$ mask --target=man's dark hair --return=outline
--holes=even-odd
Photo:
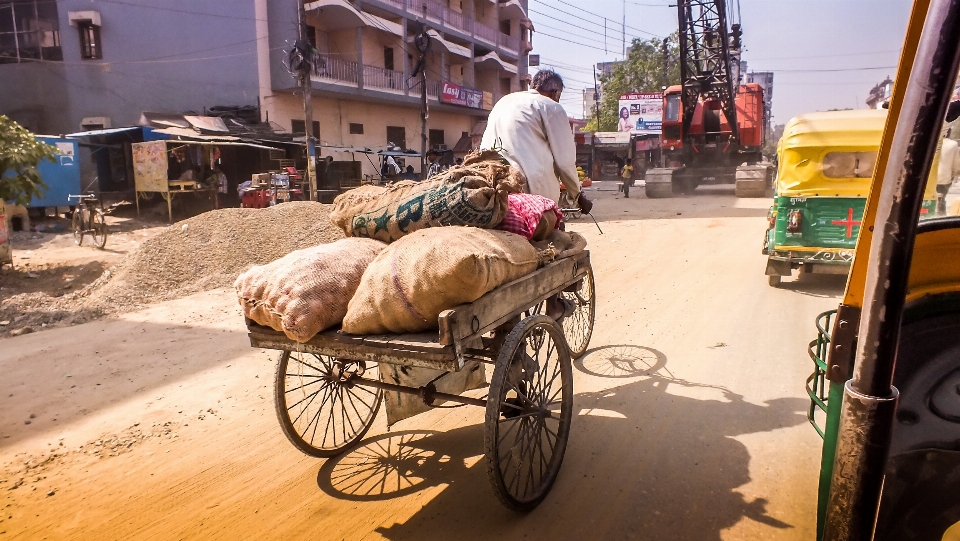
[[[534,76],[531,83],[531,88],[540,91],[546,91],[561,90],[565,87],[563,81],[560,75],[551,70],[539,70]]]

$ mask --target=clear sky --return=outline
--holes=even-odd
[[[775,123],[784,123],[797,114],[834,108],[864,108],[869,90],[887,76],[894,76],[912,3],[908,0],[727,0],[739,6],[744,48],[742,60],[747,61],[749,71],[774,71],[773,114]],[[626,38],[664,36],[677,30],[677,12],[669,0],[530,0],[530,17],[536,29],[533,53],[541,55],[541,67],[552,67],[565,78],[568,86],[561,100],[571,116],[582,117],[580,90],[593,84],[591,67],[598,62],[622,59],[622,21],[624,6],[626,13]],[[607,24],[606,53],[604,49],[604,16]]]

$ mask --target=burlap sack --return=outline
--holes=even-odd
[[[494,228],[501,222],[507,211],[507,194],[521,192],[527,181],[519,171],[498,161],[477,161],[479,154],[471,158],[471,163],[454,167],[426,182],[402,181],[388,187],[364,186],[341,194],[334,201],[330,216],[333,223],[342,229],[347,236],[373,238],[391,243],[405,235],[427,227],[466,225],[483,228]]]
[[[474,301],[498,286],[534,271],[549,255],[540,253],[523,237],[508,232],[467,227],[444,227],[425,229],[404,237],[386,248],[368,267],[344,317],[343,332],[354,334],[412,333],[437,328],[439,313],[460,304]]]
[[[551,248],[556,251],[555,259],[561,259],[581,253],[586,248],[587,244],[586,239],[577,233],[557,230],[553,230],[544,240],[538,241],[531,241],[532,245],[539,250],[543,251]]]
[[[245,316],[260,324],[283,332],[292,340],[305,343],[317,333],[340,323],[347,311],[348,304],[359,284],[363,273],[371,261],[387,246],[383,243],[369,239],[346,238],[332,243],[295,251],[267,265],[255,266],[240,275],[234,284]]]

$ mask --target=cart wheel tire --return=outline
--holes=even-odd
[[[342,360],[322,355],[285,351],[280,354],[275,380],[275,403],[277,416],[283,433],[293,445],[307,455],[324,458],[336,456],[360,440],[373,424],[382,400],[382,389],[350,384],[350,376],[343,378],[339,374],[376,372],[376,367],[369,369],[363,361]],[[368,379],[380,379],[378,374]]]
[[[108,234],[108,230],[105,219],[105,215],[101,212],[95,209],[92,216],[92,231],[91,235],[95,246],[102,250],[105,246]]]
[[[570,351],[571,359],[578,359],[586,352],[590,342],[594,326],[596,307],[596,298],[594,278],[592,268],[588,268],[588,272],[580,283],[580,287],[575,291],[565,291],[561,293],[562,297],[575,303],[576,307],[573,313],[562,320],[562,326]]]
[[[509,509],[528,512],[538,506],[549,492],[560,470],[571,426],[573,403],[573,378],[570,354],[563,331],[553,319],[541,314],[523,319],[508,335],[499,353],[492,379],[486,407],[484,440],[487,471],[495,496]]]
[[[83,232],[85,228],[85,211],[82,206],[78,206],[73,212],[71,225],[75,242],[78,246],[82,245],[84,233]]]
[[[772,275],[768,276],[768,283],[770,287],[774,287],[775,288],[780,286],[781,285],[782,277],[779,275]]]

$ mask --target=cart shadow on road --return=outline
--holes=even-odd
[[[574,403],[575,418],[563,466],[552,492],[539,508],[524,516],[501,507],[489,486],[483,452],[483,425],[473,425],[444,432],[404,431],[373,437],[337,459],[328,460],[318,471],[318,488],[336,498],[364,502],[403,497],[430,487],[447,485],[405,522],[379,527],[376,532],[391,540],[448,540],[452,533],[460,539],[540,538],[567,539],[615,539],[646,538],[688,540],[719,540],[722,531],[746,518],[780,530],[794,527],[767,513],[765,498],[748,499],[736,489],[750,482],[750,451],[735,437],[805,424],[805,400],[794,398],[775,399],[761,405],[747,402],[740,395],[712,386],[676,380],[655,371],[664,369],[665,358],[655,350],[634,346],[596,348],[578,368],[589,374],[609,374],[601,377],[638,377],[642,379],[598,392],[578,393]],[[711,399],[699,399],[670,392],[677,387],[709,387]]]

